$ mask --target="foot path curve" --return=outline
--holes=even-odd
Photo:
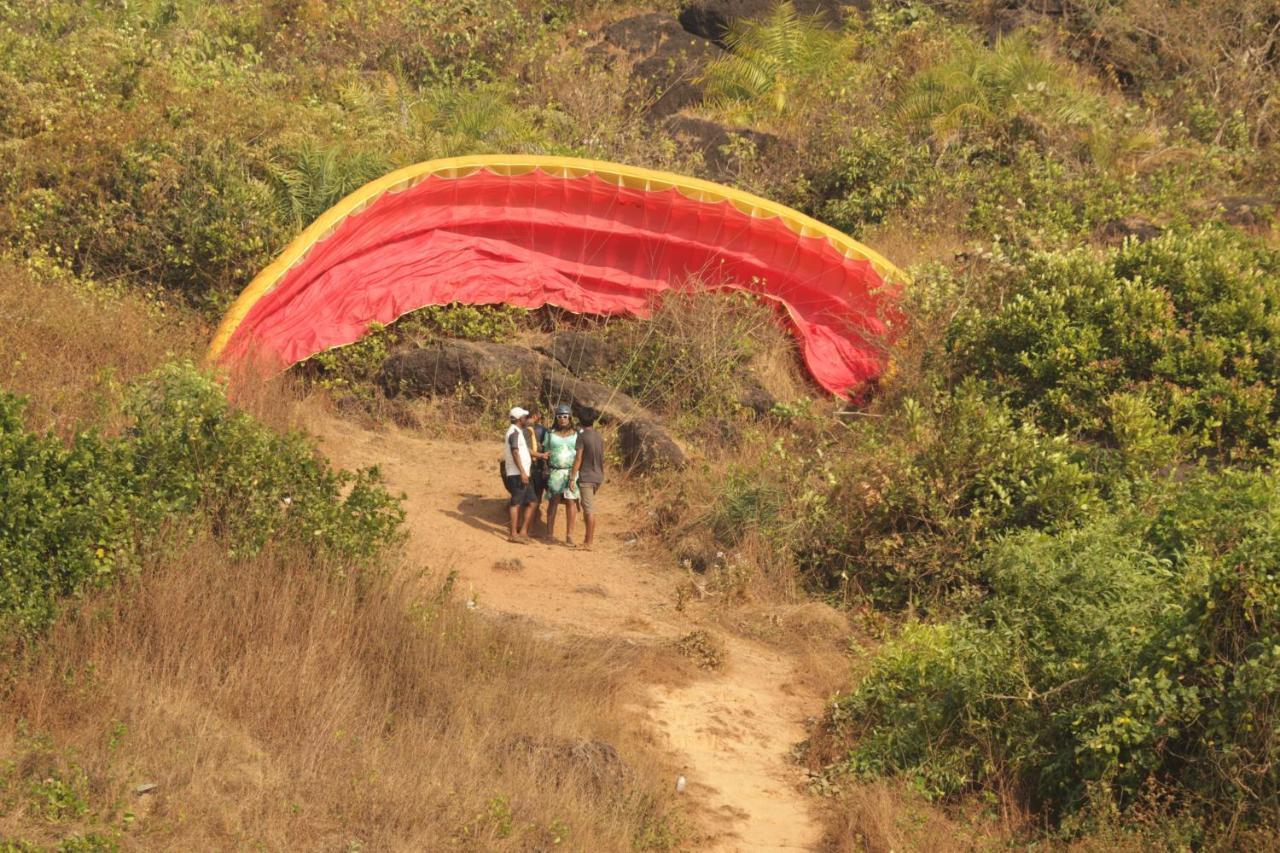
[[[600,492],[601,533],[592,552],[572,551],[557,543],[508,543],[504,526],[505,502],[495,471],[496,443],[466,443],[434,438],[395,428],[369,430],[331,415],[308,412],[304,424],[335,464],[345,467],[378,465],[391,489],[407,495],[408,559],[423,565],[450,567],[458,572],[457,589],[481,610],[522,617],[551,634],[624,638],[638,643],[670,641],[698,627],[675,607],[674,590],[682,578],[675,570],[651,565],[619,533],[638,506],[625,485],[611,483]],[[687,685],[645,684],[645,700],[637,710],[639,720],[663,740],[687,781],[686,791],[701,833],[695,849],[719,851],[797,851],[819,849],[822,829],[809,799],[802,793],[803,773],[789,758],[792,747],[806,736],[802,720],[820,709],[822,697],[807,694],[797,675],[797,662],[777,649],[740,638],[726,636],[726,665]]]

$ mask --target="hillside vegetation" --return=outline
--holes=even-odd
[[[1280,20],[1271,1],[897,0],[845,3],[335,0],[0,3],[0,449],[4,759],[0,764],[0,833],[15,846],[108,847],[130,837],[125,781],[160,769],[192,797],[140,843],[391,846],[448,837],[461,847],[678,848],[680,822],[656,790],[656,758],[619,731],[619,661],[586,648],[564,654],[509,628],[469,621],[439,576],[429,602],[392,580],[399,507],[372,472],[336,473],[286,423],[276,388],[229,404],[219,383],[190,366],[219,311],[296,231],[350,190],[392,168],[444,155],[496,151],[557,153],[628,162],[723,180],[794,206],[868,243],[910,271],[888,372],[852,405],[826,399],[804,380],[769,307],[710,293],[675,299],[647,323],[462,306],[430,308],[303,367],[292,380],[360,415],[431,429],[496,422],[511,389],[483,389],[435,404],[386,399],[373,380],[388,355],[446,338],[515,339],[571,328],[623,356],[593,375],[660,413],[691,451],[691,468],[648,476],[654,511],[641,526],[726,610],[753,599],[823,599],[848,613],[851,671],[800,751],[830,809],[833,849],[925,843],[875,829],[868,792],[885,783],[952,816],[1002,825],[992,837],[1087,848],[1264,849],[1280,833],[1280,243]],[[559,745],[582,733],[623,750],[636,775],[602,786],[586,767],[542,765],[574,751],[511,748],[512,734]],[[716,6],[753,14],[669,57],[625,34],[704,20],[688,10]],[[681,129],[710,124],[724,133],[708,142]],[[769,403],[752,408],[743,394],[764,388]]]

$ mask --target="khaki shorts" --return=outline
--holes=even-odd
[[[580,505],[584,513],[594,513],[595,509],[595,498],[599,485],[588,483],[578,483],[580,495]]]

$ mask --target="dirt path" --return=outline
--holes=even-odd
[[[550,631],[660,641],[682,636],[695,626],[673,606],[677,573],[648,564],[617,532],[634,507],[626,489],[611,485],[600,492],[602,532],[595,550],[586,554],[547,544],[524,546],[507,543],[502,520],[506,511],[495,471],[496,452],[491,446],[425,439],[396,429],[369,431],[337,418],[312,414],[307,424],[335,463],[346,467],[378,464],[391,488],[407,494],[410,557],[430,565],[447,565],[459,571],[458,589],[481,609],[524,616]],[[649,701],[639,711],[654,730],[664,735],[687,781],[687,791],[708,840],[702,850],[812,850],[820,840],[820,828],[801,789],[802,772],[787,759],[792,746],[804,737],[803,718],[819,709],[823,697],[807,695],[796,679],[796,662],[775,650],[747,640],[728,638],[723,668],[687,686],[649,685]]]

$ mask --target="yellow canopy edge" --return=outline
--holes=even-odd
[[[289,269],[304,258],[310,249],[334,231],[343,219],[370,206],[379,197],[389,191],[403,190],[433,176],[452,179],[470,175],[481,169],[514,176],[536,169],[565,178],[593,173],[614,184],[633,187],[672,188],[691,198],[709,202],[725,202],[761,218],[778,218],[793,231],[803,236],[823,236],[845,256],[865,260],[886,280],[907,281],[905,274],[881,255],[839,231],[790,208],[747,192],[711,182],[666,172],[583,158],[515,154],[511,155],[476,155],[432,160],[402,168],[362,186],[331,207],[292,240],[270,265],[261,270],[238,296],[222,320],[205,356],[206,364],[213,365],[242,321],[257,301],[271,291]]]

